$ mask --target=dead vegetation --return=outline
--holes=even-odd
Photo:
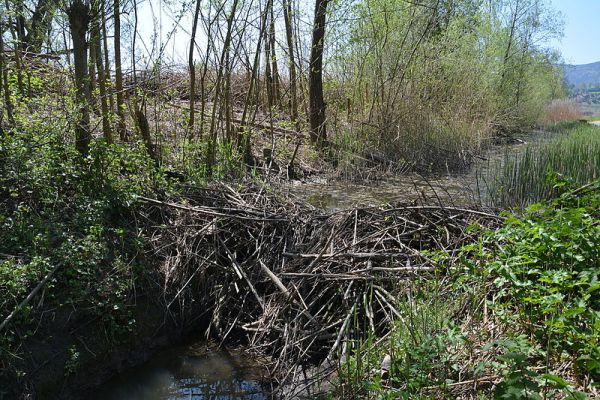
[[[359,331],[349,323],[354,318],[368,322],[368,330],[382,336],[400,314],[394,304],[407,279],[416,274],[437,277],[444,274],[431,255],[436,249],[451,253],[473,237],[464,229],[473,223],[488,227],[498,224],[501,218],[483,211],[439,206],[397,205],[380,208],[353,209],[330,214],[321,213],[306,205],[287,201],[254,186],[238,189],[223,184],[188,194],[185,199],[159,199],[139,198],[144,205],[140,224],[151,238],[151,257],[161,262],[165,305],[174,315],[199,306],[209,321],[205,335],[222,340],[242,339],[254,351],[273,356],[270,368],[279,389],[297,381],[303,370],[299,365],[327,367],[344,358],[348,349],[347,340],[366,333]],[[157,217],[163,222],[156,225]]]

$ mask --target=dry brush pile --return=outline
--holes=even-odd
[[[152,246],[152,256],[161,261],[165,303],[173,313],[199,306],[208,322],[207,335],[222,340],[241,338],[246,339],[251,348],[272,357],[271,369],[281,386],[298,381],[299,365],[332,365],[348,351],[347,340],[370,331],[383,335],[399,315],[394,304],[407,279],[416,274],[429,274],[434,278],[445,272],[426,254],[432,250],[444,250],[451,253],[472,238],[465,228],[473,223],[488,227],[498,224],[500,218],[482,211],[439,206],[397,205],[380,208],[359,208],[327,214],[304,204],[294,203],[255,187],[238,190],[225,185],[219,185],[175,200],[139,199],[145,204],[143,213],[149,221],[160,216],[162,225],[146,223]],[[364,321],[364,332],[352,325],[352,320]]]

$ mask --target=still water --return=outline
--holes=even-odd
[[[205,342],[176,347],[172,347],[153,356],[150,361],[122,373],[100,387],[91,398],[98,400],[208,400],[265,400],[269,397],[262,384],[262,371],[257,362],[239,352],[209,349]]]
[[[338,181],[329,181],[325,179],[317,179],[307,182],[296,181],[282,186],[282,191],[291,197],[307,202],[317,208],[332,212],[359,206],[379,206],[395,202],[421,204],[438,204],[448,206],[467,206],[476,204],[489,205],[493,203],[489,197],[488,184],[494,179],[495,171],[500,170],[506,161],[524,151],[527,146],[535,147],[554,138],[560,134],[541,131],[535,131],[521,136],[522,140],[508,144],[491,146],[481,157],[475,158],[473,165],[467,170],[459,173],[424,176],[416,174],[405,174],[398,176],[382,176],[379,180],[368,182]]]

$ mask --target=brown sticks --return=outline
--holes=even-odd
[[[427,251],[446,251],[450,260],[463,243],[473,239],[465,228],[476,223],[489,227],[500,222],[499,218],[484,211],[433,206],[403,206],[357,209],[328,214],[301,203],[293,202],[252,185],[239,189],[224,184],[187,194],[185,199],[160,200],[140,197],[144,215],[160,215],[161,220],[152,219],[146,226],[146,235],[153,238],[151,253],[165,264],[165,304],[172,304],[176,298],[181,307],[192,304],[210,315],[209,334],[221,338],[241,337],[257,351],[273,355],[277,360],[272,374],[284,384],[296,375],[294,367],[310,360],[319,365],[332,365],[338,349],[347,349],[357,337],[371,331],[383,335],[394,321],[401,318],[394,299],[404,295],[403,290],[416,274],[423,278],[439,279],[446,271],[429,258]]]

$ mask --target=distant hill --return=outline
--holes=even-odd
[[[564,65],[566,81],[572,89],[580,89],[589,88],[590,84],[594,87],[600,87],[600,62],[595,62],[595,63],[579,65]]]

